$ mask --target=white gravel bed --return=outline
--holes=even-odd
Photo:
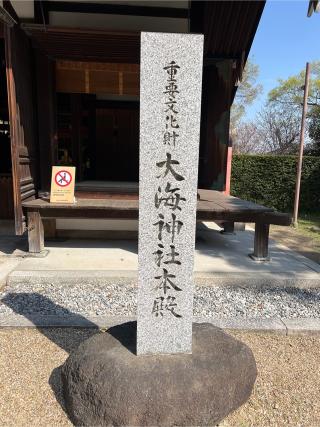
[[[72,285],[42,285],[28,284],[5,288],[0,295],[0,314],[23,314],[64,315],[75,314],[113,316],[131,316],[136,314],[136,288],[132,286],[89,284]],[[194,315],[198,317],[211,317],[232,318],[236,317],[247,318],[277,318],[320,317],[320,289],[276,288],[252,288],[216,287],[202,286],[196,288],[194,300]]]

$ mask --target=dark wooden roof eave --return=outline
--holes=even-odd
[[[256,31],[265,5],[265,0],[257,1],[206,1],[192,1],[190,9],[190,31],[204,33],[205,37],[205,43],[204,52],[205,58],[234,58],[236,65],[234,72],[234,84],[240,78]],[[53,58],[92,61],[140,63],[140,31],[130,32],[55,27],[38,24],[22,24],[23,28],[31,38],[34,46],[43,51]]]
[[[201,1],[191,0],[190,17],[190,27],[191,31],[201,32],[205,34],[205,41],[204,52],[205,62],[210,63],[210,60],[215,58],[224,59],[232,59],[234,63],[232,82],[233,88],[233,98],[236,92],[236,82],[241,79],[243,69],[250,51],[252,43],[264,9],[265,4],[265,0],[245,1],[238,0],[222,1]]]
[[[55,59],[65,59],[74,60],[128,63],[140,63],[140,32],[136,31],[135,32],[115,31],[85,29],[62,27],[44,26],[40,24],[22,24],[22,28],[31,39],[33,46]]]

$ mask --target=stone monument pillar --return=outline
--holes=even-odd
[[[210,324],[193,324],[193,287],[192,282],[196,219],[198,157],[199,147],[203,36],[187,34],[142,33],[141,44],[140,177],[138,321],[125,323],[111,328],[106,333],[98,333],[84,342],[69,357],[61,370],[66,408],[73,424],[85,426],[100,425],[115,426],[202,426],[215,425],[249,398],[257,373],[254,357],[249,347]]]
[[[140,112],[140,171],[139,194],[139,274],[138,297],[137,354],[176,353],[192,353],[193,285],[192,280],[194,259],[200,122],[203,50],[203,35],[154,33],[142,32],[141,37]]]

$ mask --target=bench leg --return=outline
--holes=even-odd
[[[41,216],[38,211],[28,211],[28,234],[29,252],[34,253],[41,253],[44,249],[44,234],[43,225],[42,221]]]
[[[262,262],[263,261],[268,261],[270,260],[268,251],[269,235],[269,224],[257,223],[255,224],[254,247],[254,253],[250,255],[253,260]]]
[[[223,222],[223,230],[220,232],[223,234],[235,234],[234,231],[234,222],[226,221],[228,222]]]
[[[45,237],[51,239],[55,239],[56,237],[56,219],[54,218],[43,218],[42,221],[43,222],[44,234]]]

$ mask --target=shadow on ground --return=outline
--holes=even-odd
[[[48,298],[40,294],[34,293],[9,293],[3,297],[1,301],[10,308],[17,314],[22,315],[34,323],[38,330],[46,337],[69,354],[73,351],[83,342],[99,332],[98,326],[81,315],[73,313],[67,309],[55,303]],[[69,327],[41,327],[36,315],[43,311],[44,305],[48,314],[58,313],[66,316],[76,318],[77,322],[82,324],[81,328]],[[58,402],[64,411],[69,416],[65,407],[61,375],[62,365],[53,370],[48,381],[51,388]]]
[[[26,237],[24,236],[6,236],[8,235],[2,236],[0,233],[0,255],[15,255],[17,251],[27,252],[28,250],[28,242]]]

